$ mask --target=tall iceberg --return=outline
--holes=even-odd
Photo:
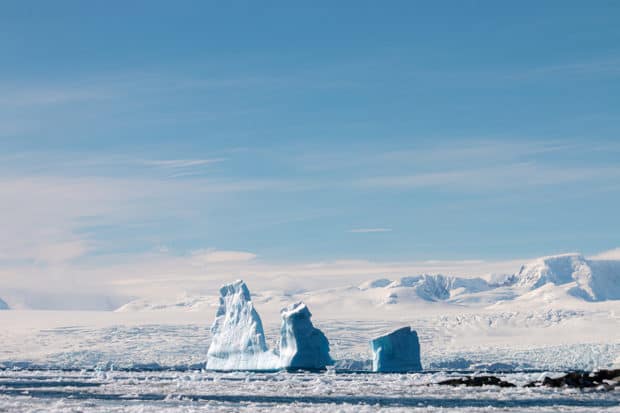
[[[212,339],[207,355],[207,368],[214,370],[266,370],[277,369],[279,364],[278,357],[267,348],[262,322],[252,303],[250,293],[244,281],[239,280],[223,286],[220,290],[219,305],[214,322],[211,327]]]
[[[422,370],[420,359],[420,346],[417,332],[409,327],[403,327],[388,334],[374,339],[370,342],[373,354],[373,371],[378,372],[409,372]]]
[[[312,314],[304,303],[300,302],[287,306],[281,311],[282,321],[279,351],[281,368],[294,369],[299,369],[318,370],[334,363],[329,354],[329,341],[321,330],[314,327],[311,321]]]

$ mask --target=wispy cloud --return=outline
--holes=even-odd
[[[384,228],[378,227],[380,228],[358,228],[349,230],[348,232],[353,233],[377,233],[390,232],[393,230],[390,228]]]
[[[243,262],[250,261],[256,258],[258,256],[253,253],[242,251],[219,250],[211,249],[193,252],[192,257],[197,264],[227,263],[232,262]]]
[[[186,168],[202,166],[210,165],[216,163],[224,162],[227,158],[214,158],[212,159],[187,159],[155,160],[138,160],[137,163],[148,166],[176,169],[174,168]]]
[[[361,187],[372,188],[394,189],[429,188],[433,187],[442,188],[448,188],[458,191],[485,191],[489,190],[523,188],[602,180],[612,180],[620,178],[620,167],[558,167],[526,163],[518,163],[484,168],[464,169],[402,175],[368,177],[358,180],[356,184]]]
[[[421,142],[394,148],[359,147],[355,153],[348,149],[313,153],[308,151],[294,160],[297,164],[311,171],[340,170],[355,169],[376,170],[400,168],[405,169],[454,169],[460,167],[472,168],[472,164],[482,168],[489,165],[502,165],[507,166],[517,162],[532,161],[544,156],[579,151],[587,152],[593,150],[592,145],[568,140],[534,140],[510,139],[498,137],[493,139],[471,138],[456,141],[447,139],[420,139]]]
[[[58,86],[46,86],[34,87],[30,86],[21,88],[0,88],[0,106],[20,107],[53,105],[78,103],[86,101],[93,101],[109,99],[113,97],[113,93],[105,88],[88,85],[75,85],[70,84]]]
[[[588,60],[545,65],[523,70],[508,76],[513,79],[521,79],[565,74],[566,75],[589,75],[616,74],[620,73],[620,57],[612,56],[611,57]]]
[[[101,246],[97,241],[103,238],[106,245],[117,241],[87,229],[93,226],[103,226],[123,227],[150,220],[164,220],[172,223],[176,218],[194,214],[204,210],[204,205],[219,194],[270,191],[295,191],[300,189],[293,183],[284,181],[216,179],[198,178],[187,180],[169,179],[165,177],[131,176],[123,177],[101,176],[45,176],[32,175],[12,177],[8,175],[0,179],[0,193],[2,197],[0,204],[0,265],[8,261],[32,261],[44,265],[58,265],[81,257],[91,252],[100,253]],[[256,257],[249,253],[230,251],[207,251],[201,256],[208,262],[247,259]]]
[[[618,248],[617,248],[605,251],[590,257],[591,259],[608,260],[620,260],[620,247]]]

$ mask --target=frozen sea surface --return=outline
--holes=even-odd
[[[578,312],[554,311],[552,312],[444,315],[412,319],[405,322],[387,321],[320,320],[315,324],[329,337],[331,354],[339,368],[351,367],[356,370],[370,367],[371,353],[368,340],[407,324],[414,326],[420,338],[422,365],[424,369],[509,370],[555,370],[608,368],[620,362],[620,315],[615,313],[585,314]],[[134,313],[18,311],[4,311],[0,316],[0,367],[85,368],[185,368],[202,368],[211,338],[207,324],[209,316],[202,313]],[[267,322],[266,336],[269,347],[276,348],[280,322]]]
[[[0,412],[80,412],[309,411],[333,412],[397,411],[474,412],[486,411],[575,412],[620,412],[620,391],[483,387],[479,388],[444,387],[433,384],[451,375],[447,370],[503,370],[511,373],[492,373],[520,386],[539,377],[544,370],[591,369],[616,364],[620,361],[619,314],[613,310],[604,312],[548,311],[434,315],[391,321],[318,319],[316,324],[330,338],[331,354],[340,364],[337,370],[324,373],[219,373],[202,371],[211,336],[208,329],[211,313],[191,312],[114,313],[96,312],[4,311],[0,319]],[[404,325],[413,325],[419,333],[423,368],[442,371],[417,374],[380,374],[343,372],[347,362],[354,369],[367,367],[370,354],[368,339]],[[270,348],[276,345],[279,321],[267,320],[266,337]],[[520,368],[537,373],[514,372]]]
[[[500,388],[492,386],[477,388],[450,387],[433,384],[455,373],[396,374],[340,373],[329,371],[322,373],[219,373],[204,371],[174,372],[168,371],[146,372],[100,371],[16,370],[0,370],[0,411],[13,412],[119,412],[180,411],[184,412],[205,411],[297,411],[306,412],[323,411],[354,412],[377,411],[495,412],[552,412],[563,411],[586,412],[620,412],[620,391],[531,388]],[[513,373],[500,376],[504,379],[520,385],[539,377],[540,373]]]

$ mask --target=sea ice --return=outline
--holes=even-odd
[[[333,361],[329,354],[329,341],[321,330],[314,327],[311,321],[311,314],[307,306],[303,302],[299,302],[286,307],[281,311],[282,319],[281,333],[279,353],[280,353],[280,364],[282,368],[297,369],[323,369],[328,365],[332,365]]]
[[[374,339],[370,342],[373,354],[372,366],[374,372],[403,372],[418,371],[422,370],[420,359],[420,347],[417,333],[409,327],[403,327],[388,334]]]
[[[278,368],[278,357],[267,349],[262,322],[252,303],[249,290],[243,281],[239,280],[233,283],[225,285],[220,289],[220,301],[216,316],[211,328],[212,340],[207,355],[207,368],[214,370],[269,370]]]

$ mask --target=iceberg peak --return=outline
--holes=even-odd
[[[266,343],[262,322],[258,313],[254,308],[249,290],[241,279],[221,287],[219,305],[214,322],[211,327],[212,339],[207,355],[207,368],[218,370],[251,370],[272,369],[276,368],[277,356],[268,350]]]

